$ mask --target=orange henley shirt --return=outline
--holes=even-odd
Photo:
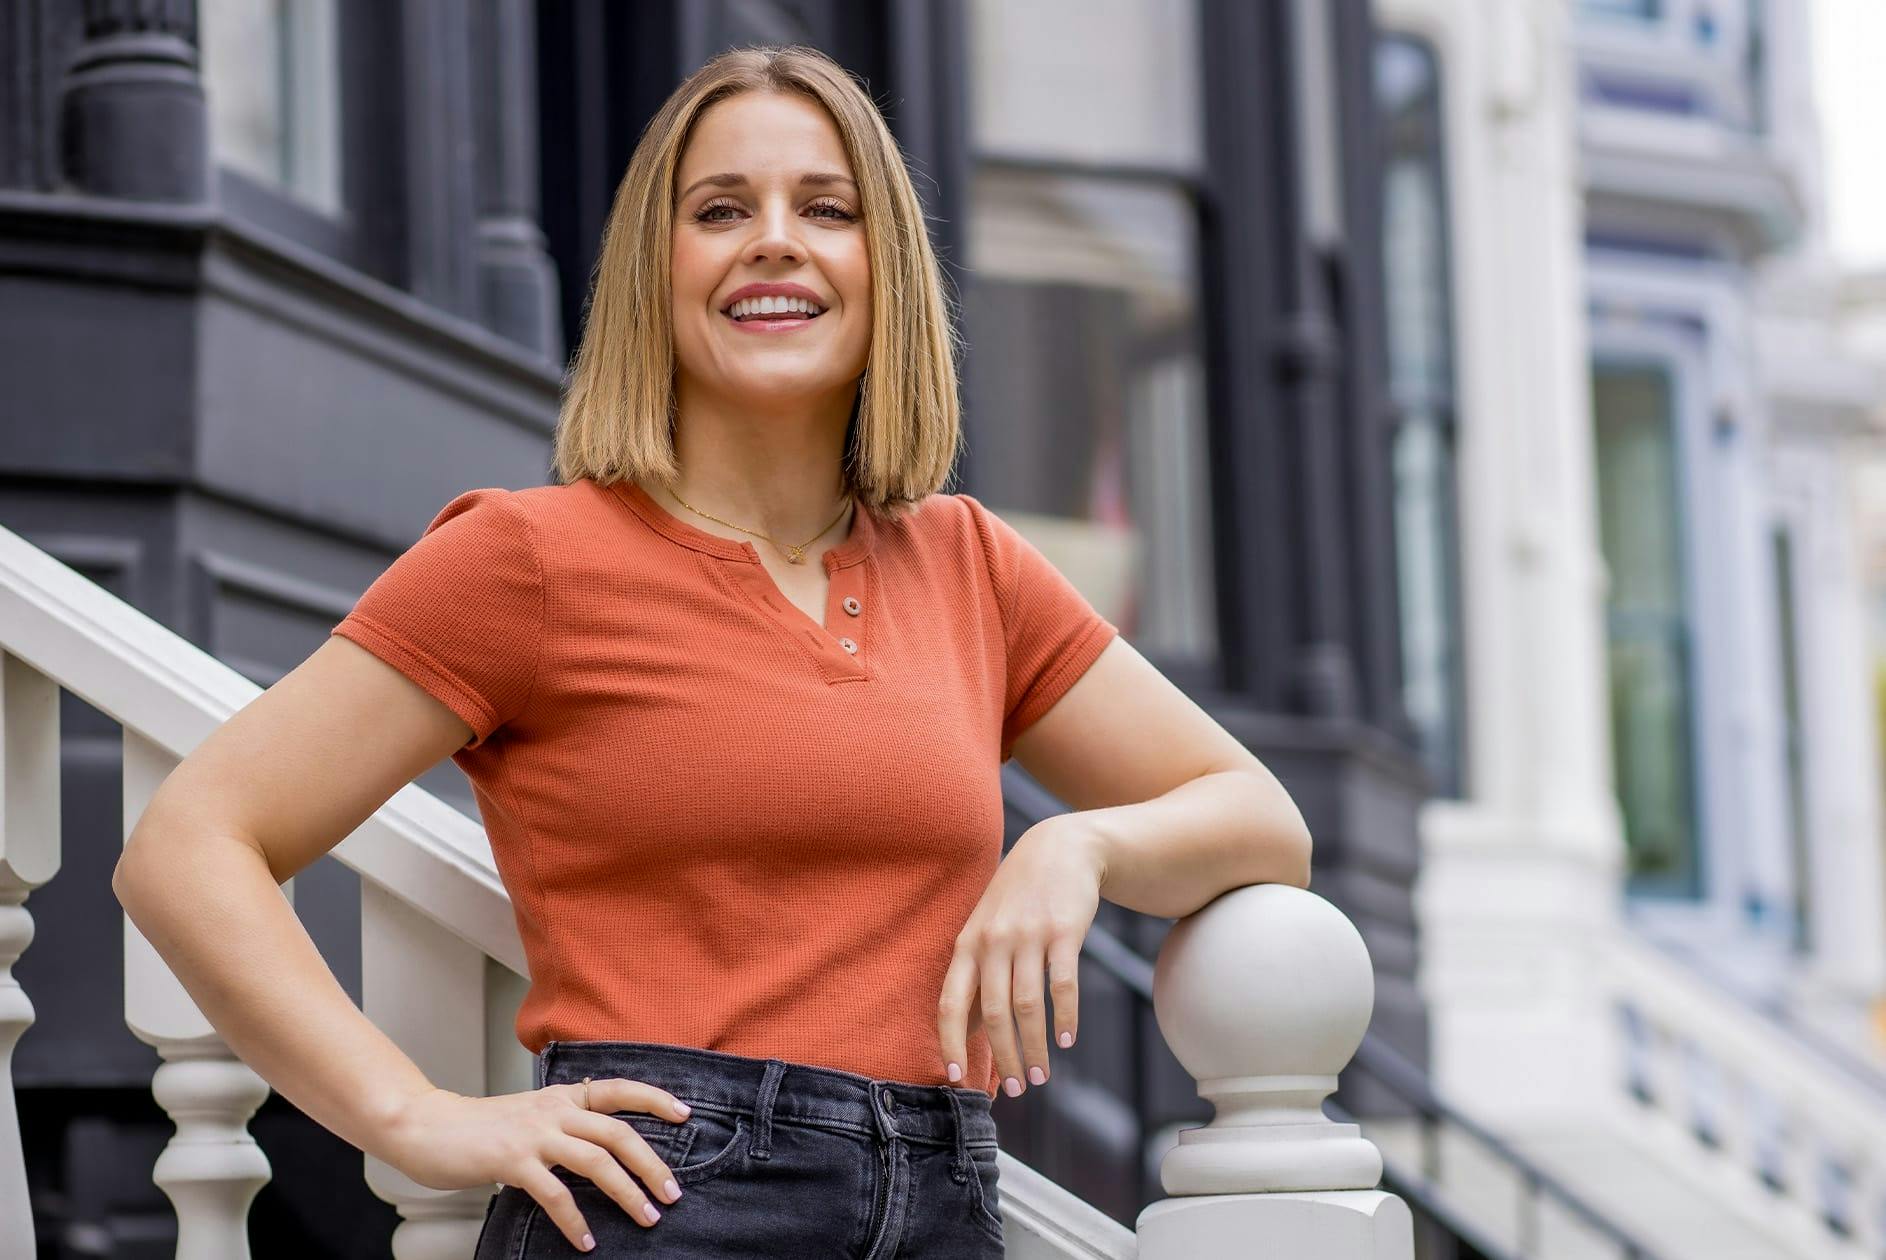
[[[933,494],[901,521],[857,507],[848,537],[822,556],[831,581],[822,625],[781,595],[752,544],[711,534],[672,514],[632,481],[583,481],[517,490],[474,488],[451,500],[332,630],[381,657],[463,718],[475,734],[452,758],[467,774],[520,930],[532,982],[514,1023],[521,1044],[536,1053],[552,1040],[653,1041],[812,1064],[925,1085],[948,1084],[935,1028],[937,999],[956,936],[998,867],[1004,827],[999,770],[1016,737],[1053,706],[1118,632],[1023,536],[968,494]],[[986,1036],[971,1018],[963,1084],[999,1085]]]

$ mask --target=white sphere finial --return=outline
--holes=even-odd
[[[1163,1037],[1217,1112],[1210,1125],[1183,1131],[1161,1166],[1161,1182],[1174,1195],[1373,1188],[1383,1171],[1379,1152],[1353,1124],[1336,1124],[1323,1115],[1320,1105],[1361,1042],[1372,1013],[1374,989],[1371,961],[1359,932],[1341,911],[1317,894],[1285,884],[1258,884],[1229,891],[1175,925],[1160,951],[1154,977],[1155,1013]]]

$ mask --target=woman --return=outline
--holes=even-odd
[[[747,48],[720,56],[680,86],[646,130],[616,197],[556,438],[557,485],[460,494],[367,592],[322,647],[209,738],[168,779],[134,832],[113,887],[235,1053],[319,1123],[431,1188],[497,1183],[477,1254],[512,1257],[655,1245],[662,1256],[1002,1255],[991,1097],[1050,1080],[1048,997],[1058,1046],[1074,1043],[1078,952],[1100,899],[1175,918],[1245,883],[1308,881],[1310,840],[1292,802],[1258,761],[1147,664],[1029,543],[970,495],[940,493],[959,442],[952,325],[914,191],[893,139],[865,92],[833,62],[809,48]],[[533,980],[515,1030],[537,1057],[535,1090],[476,1098],[437,1088],[345,998],[274,886],[314,862],[407,781],[448,754],[467,772],[514,908]],[[1012,755],[1077,811],[1036,824],[1003,857],[999,765]]]

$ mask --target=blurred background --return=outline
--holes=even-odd
[[[640,130],[670,89],[714,52],[743,43],[815,44],[863,78],[906,152],[963,315],[967,445],[957,482],[1023,530],[1139,648],[1284,779],[1317,835],[1313,886],[1361,929],[1377,971],[1372,1027],[1329,1105],[1383,1148],[1386,1186],[1414,1207],[1421,1256],[1886,1257],[1886,448],[1886,3],[1859,0],[0,0],[0,523],[265,687],[314,650],[372,579],[464,488],[539,485],[603,221]],[[177,1222],[151,1171],[175,1126],[150,1093],[159,1054],[126,1024],[123,917],[108,884],[123,832],[119,725],[67,692],[62,698],[64,878],[43,883],[0,858],[0,905],[32,900],[13,976],[32,1004],[2,1004],[41,1257],[171,1255]],[[995,1102],[1004,1148],[1126,1224],[1159,1196],[1158,1163],[1180,1130],[1210,1118],[1151,1015],[1149,966],[1170,923],[1104,905],[1082,965],[1082,1037],[1045,1088]],[[248,1124],[272,1170],[249,1215],[259,1255],[382,1255],[398,1215],[362,1178],[361,1154],[271,1095]],[[361,998],[361,876],[329,857],[295,879],[295,906],[349,995]],[[1008,766],[1010,838],[1060,803]],[[419,782],[470,813],[470,786],[448,761]]]

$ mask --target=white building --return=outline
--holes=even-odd
[[[1432,451],[1400,452],[1408,699],[1445,792],[1423,817],[1422,988],[1432,1008],[1436,1086],[1664,1255],[1880,1255],[1886,1229],[1886,1051],[1867,1017],[1886,985],[1879,765],[1851,471],[1882,427],[1886,374],[1854,353],[1824,249],[1817,125],[1809,95],[1807,5],[1731,0],[1377,0],[1384,106],[1416,113],[1406,84],[1426,78],[1431,127],[1390,128],[1386,193],[1391,345],[1398,394],[1443,401]],[[1510,1196],[1460,1173],[1455,1188],[1508,1213]]]

